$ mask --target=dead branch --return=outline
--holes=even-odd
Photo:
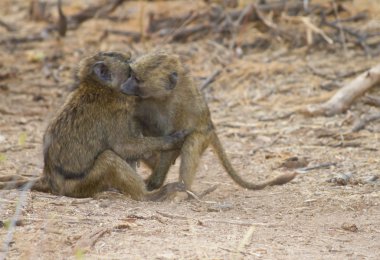
[[[174,25],[183,24],[192,17],[197,16],[197,17],[205,15],[206,13],[199,14],[195,15],[193,11],[191,11],[183,16],[172,17],[168,17],[156,18],[156,15],[152,12],[151,11],[148,15],[148,25],[147,32],[149,33],[153,33],[159,31],[159,30],[172,27]]]
[[[321,24],[332,28],[338,31],[338,32],[342,32],[347,33],[347,34],[356,38],[357,42],[363,49],[367,56],[371,56],[372,52],[370,48],[367,44],[366,41],[368,37],[366,34],[359,31],[359,32],[347,27],[342,26],[340,23],[332,23],[327,21],[325,17],[322,17],[322,19]]]
[[[363,12],[362,12],[360,13],[359,13],[353,16],[343,19],[336,19],[335,21],[331,22],[333,24],[349,22],[356,22],[360,21],[365,20],[368,18],[368,14]]]
[[[205,190],[201,193],[200,193],[198,197],[201,199],[207,195],[211,193],[217,189],[218,187],[218,185],[214,185]]]
[[[67,18],[68,22],[68,28],[72,30],[78,28],[80,24],[94,17],[99,18],[105,17],[109,14],[116,10],[116,8],[120,6],[125,0],[113,0],[108,3],[109,4],[104,5],[104,4],[89,7],[82,11],[77,14],[71,16]]]
[[[257,9],[262,12],[269,12],[280,13],[284,12],[290,15],[296,15],[303,10],[303,4],[301,1],[297,3],[288,3],[285,1],[279,1],[273,3],[256,5]],[[257,13],[253,11],[254,5],[250,5],[242,10],[234,10],[229,13],[232,19],[240,21],[240,23],[244,21],[256,21],[260,19],[257,14]],[[314,5],[310,7],[314,9],[320,6]]]
[[[211,27],[211,26],[206,24],[204,25],[196,25],[190,28],[184,29],[174,34],[169,42],[173,42],[177,41],[181,42],[184,41],[192,35],[196,34],[200,35],[198,34],[204,35],[202,34],[207,34]]]
[[[106,35],[111,34],[123,36],[131,38],[134,42],[138,42],[140,41],[142,37],[141,33],[129,31],[113,30],[106,30],[105,32],[105,36],[108,36]]]
[[[65,15],[62,10],[62,7],[61,0],[58,0],[57,5],[58,10],[59,18],[57,25],[58,29],[58,32],[61,37],[64,37],[66,35],[67,27],[67,19]]]
[[[219,70],[214,71],[202,84],[200,87],[200,88],[202,91],[210,84],[215,81],[216,77],[218,77],[222,71],[223,70],[217,69]]]
[[[380,120],[380,113],[376,113],[369,115],[362,118],[355,123],[351,130],[351,132],[357,132],[365,128],[367,124],[373,121]]]
[[[324,163],[317,165],[309,167],[300,168],[296,169],[296,173],[301,174],[307,173],[308,172],[312,170],[327,168],[331,167],[332,166],[336,166],[336,163],[327,162],[329,163]]]
[[[11,45],[23,43],[36,42],[42,41],[46,38],[41,34],[33,34],[35,35],[16,37],[18,36],[12,36],[8,38],[0,40],[0,44],[9,44]]]
[[[380,97],[372,96],[368,95],[363,98],[363,102],[366,104],[377,107],[380,107]]]
[[[314,105],[309,105],[304,112],[305,114],[313,116],[319,115],[332,116],[344,112],[348,109],[355,99],[363,95],[365,92],[376,84],[380,82],[380,64],[361,74],[356,78],[338,91],[332,98],[326,102],[322,104]]]
[[[106,228],[97,228],[99,229],[92,230],[92,232],[85,233],[76,243],[74,247],[74,252],[76,252],[79,250],[86,252],[90,250],[102,236],[106,235],[105,234],[110,232],[110,229]]]
[[[12,26],[7,23],[3,22],[5,21],[0,20],[0,26],[5,28],[8,32],[12,32],[17,30]]]

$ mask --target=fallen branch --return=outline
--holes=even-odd
[[[331,167],[332,166],[336,166],[336,163],[323,163],[321,164],[309,167],[299,168],[294,171],[299,174],[303,174],[308,172],[312,170],[327,168]]]
[[[101,237],[110,232],[110,229],[106,228],[98,228],[89,233],[86,233],[83,235],[81,237],[76,243],[74,247],[74,253],[79,252],[77,251],[88,252],[92,248]]]
[[[357,42],[363,49],[367,56],[371,56],[371,50],[369,46],[367,45],[366,41],[368,37],[365,33],[359,32],[347,27],[343,27],[341,24],[337,23],[332,23],[325,20],[327,19],[323,18],[321,23],[338,31],[339,32],[344,32],[356,38]]]
[[[309,105],[305,111],[300,111],[306,114],[312,116],[320,115],[331,116],[344,112],[349,108],[355,99],[361,96],[368,90],[375,85],[380,82],[380,64],[361,74],[356,78],[348,84],[339,90],[337,92],[332,98],[326,102],[322,104],[314,105]]]
[[[363,102],[366,104],[377,107],[380,107],[380,97],[372,96],[368,95],[363,98]]]
[[[112,34],[117,35],[129,37],[135,42],[139,42],[140,41],[142,37],[141,33],[129,31],[113,30],[107,29],[109,30],[105,30],[105,36],[109,35],[107,34]]]
[[[8,24],[1,20],[0,21],[0,26],[5,28],[8,32],[12,32],[17,30],[12,26]]]
[[[215,71],[214,72],[214,73],[207,78],[202,84],[200,87],[200,88],[202,91],[210,84],[215,81],[216,77],[218,77],[218,75],[223,71],[219,69]]]
[[[184,30],[179,31],[176,33],[174,33],[169,42],[182,42],[187,40],[191,35],[196,34],[201,34],[205,33],[207,34],[211,28],[211,26],[206,24],[204,25],[196,25],[192,27],[183,29]]]
[[[116,10],[116,8],[122,4],[125,0],[114,0],[107,3],[109,4],[104,5],[104,4],[96,6],[92,6],[78,13],[67,18],[68,22],[68,26],[70,29],[74,29],[78,28],[80,24],[94,17],[98,18],[99,17],[105,17],[109,14]]]
[[[353,132],[357,132],[365,128],[365,126],[369,123],[373,121],[380,120],[380,113],[376,113],[374,114],[368,115],[361,119],[356,122],[351,130]]]

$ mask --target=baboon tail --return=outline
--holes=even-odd
[[[42,177],[39,177],[39,178],[23,180],[19,180],[11,181],[0,182],[0,189],[3,189],[7,190],[12,189],[21,189],[26,188],[37,191],[46,192],[51,192],[51,189],[46,178]]]
[[[273,179],[260,183],[253,183],[245,181],[241,177],[235,170],[231,164],[223,147],[216,133],[213,133],[211,143],[220,161],[224,168],[232,179],[239,185],[247,189],[254,190],[259,190],[264,188],[267,186],[282,185],[294,179],[297,174],[295,173],[286,173],[279,176]]]

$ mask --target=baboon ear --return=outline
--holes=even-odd
[[[165,87],[169,90],[170,90],[174,89],[177,84],[178,78],[178,73],[176,72],[172,72],[171,74],[170,72],[169,79],[169,84]]]
[[[104,62],[100,61],[96,63],[95,63],[93,67],[93,71],[98,78],[104,81],[110,81],[111,79],[111,73],[107,66]]]

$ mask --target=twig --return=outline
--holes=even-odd
[[[201,33],[208,32],[211,28],[211,26],[207,24],[203,24],[199,25],[196,25],[190,28],[187,28],[177,32],[178,33],[174,33],[169,42],[184,41],[190,36],[197,33]]]
[[[343,29],[343,28],[340,22],[338,20],[337,25],[338,30],[339,28],[339,33],[343,47],[343,49],[346,56],[347,54],[347,47],[345,35]],[[338,11],[337,9],[337,5],[335,1],[336,0],[333,0],[332,5],[333,3],[333,8],[335,16],[339,19]]]
[[[77,242],[74,247],[74,252],[79,251],[77,250],[85,251],[85,252],[89,250],[95,245],[99,238],[100,238],[105,234],[110,232],[110,229],[106,228],[100,228],[96,230],[82,236]]]
[[[12,26],[8,24],[1,20],[0,21],[0,26],[5,28],[8,32],[13,32],[17,30]]]
[[[266,122],[280,120],[289,118],[291,116],[295,113],[293,112],[287,112],[280,115],[272,116],[261,116],[257,118],[259,120],[257,121]]]
[[[380,107],[380,97],[377,97],[368,95],[363,98],[363,102],[366,104],[377,107]]]
[[[234,225],[251,226],[277,226],[280,224],[276,223],[263,223],[248,221],[231,220],[219,219],[202,219],[201,222],[212,222],[230,224]]]
[[[320,169],[324,168],[328,168],[332,166],[334,166],[337,164],[335,163],[323,163],[321,164],[309,167],[299,168],[295,170],[296,173],[303,174],[308,172],[312,170]]]
[[[12,241],[14,232],[15,232],[15,228],[18,220],[19,220],[21,212],[22,207],[23,208],[26,201],[26,195],[34,183],[33,181],[29,182],[28,182],[22,190],[18,202],[15,212],[14,216],[12,217],[10,225],[8,229],[8,231],[3,243],[2,250],[2,254],[0,254],[0,259],[5,259],[9,249],[10,242]]]
[[[300,17],[302,18],[298,18],[304,23],[305,26],[315,33],[321,35],[324,40],[330,45],[334,43],[334,41],[328,36],[327,35],[324,31],[316,26],[311,22],[309,17]]]
[[[115,30],[111,29],[107,29],[106,31],[105,29],[105,34],[111,34],[124,36],[132,38],[132,39],[134,42],[138,42],[140,41],[142,37],[141,33],[128,31]]]
[[[59,18],[57,25],[58,32],[61,37],[64,37],[66,35],[67,27],[67,19],[65,15],[62,10],[61,1],[62,0],[58,0],[57,5],[58,10]]]
[[[207,88],[208,85],[215,81],[216,77],[218,77],[222,71],[223,70],[217,69],[219,70],[214,71],[202,84],[200,87],[200,91],[201,89],[202,91]]]
[[[371,50],[367,44],[366,43],[367,35],[357,32],[352,29],[347,27],[343,27],[339,22],[338,24],[332,23],[327,21],[325,17],[323,17],[321,22],[322,24],[330,27],[338,31],[341,35],[341,40],[344,47],[345,45],[346,40],[343,33],[341,32],[344,32],[356,38],[358,43],[363,49],[367,56],[370,56],[371,54]]]
[[[236,254],[239,253],[243,255],[247,255],[247,252],[239,251],[236,250],[223,247],[219,247],[219,248],[228,252]],[[252,255],[251,253],[250,255]]]
[[[365,126],[369,123],[373,121],[380,120],[380,113],[376,113],[371,115],[366,116],[363,118],[357,121],[354,125],[351,130],[351,132],[357,132],[365,128]]]
[[[178,219],[185,220],[189,219],[188,217],[179,215],[171,214],[163,212],[157,211],[156,211],[158,214],[168,218],[174,219]]]
[[[253,224],[247,231],[244,236],[242,240],[240,242],[237,248],[237,251],[242,252],[243,252],[244,248],[249,244],[255,230],[255,226]]]
[[[328,75],[327,75],[324,73],[315,68],[314,66],[309,63],[307,63],[307,66],[313,74],[319,77],[334,81],[335,79],[336,78]]]
[[[174,35],[176,35],[180,32],[185,30],[184,28],[198,17],[198,15],[196,14],[194,15],[192,11],[191,11],[188,16],[188,18],[184,20],[182,24],[177,28],[173,30],[172,31],[168,36],[164,38],[163,42],[165,43],[173,40]],[[171,38],[169,37],[171,34]]]
[[[219,185],[213,185],[213,186],[205,190],[200,194],[198,196],[201,200],[202,198],[216,190]]]
[[[98,18],[99,17],[104,17],[113,12],[116,8],[122,4],[125,0],[112,0],[106,5],[102,4],[97,6],[92,6],[78,13],[67,18],[69,27],[70,29],[74,29],[78,28],[79,25],[87,20],[92,18],[94,17]]]
[[[357,22],[362,20],[366,20],[368,18],[368,14],[367,14],[363,12],[359,13],[351,17],[350,17],[343,19],[338,18],[338,19],[330,23],[334,24],[348,22]]]
[[[0,40],[0,44],[16,44],[32,42],[37,42],[42,41],[46,38],[41,35],[43,34],[36,34],[34,35],[22,37],[18,37],[12,36],[8,38]]]

